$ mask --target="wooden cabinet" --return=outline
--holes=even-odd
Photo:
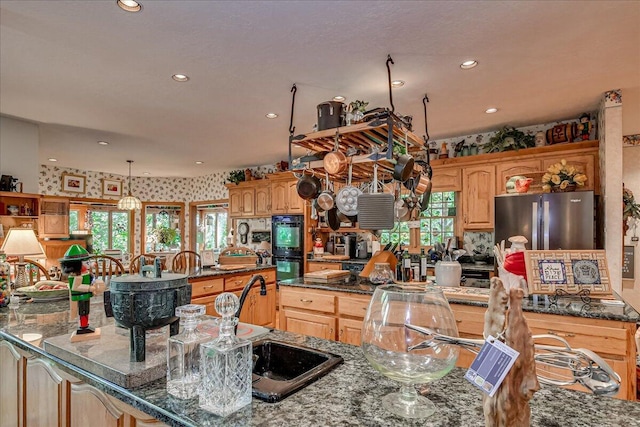
[[[336,340],[336,325],[337,323],[335,315],[336,305],[336,299],[332,292],[303,289],[286,288],[282,287],[280,290],[280,328],[287,331],[328,339]]]
[[[461,169],[457,167],[447,167],[445,168],[433,168],[432,189],[433,192],[453,191],[461,191],[462,189]]]
[[[271,214],[304,214],[304,200],[299,197],[297,191],[297,181],[286,180],[279,181],[277,180],[272,182],[270,190],[271,190]]]
[[[255,191],[255,216],[267,216],[271,215],[271,211],[270,202],[271,204],[270,195],[270,185],[264,184],[256,186]]]
[[[507,162],[496,164],[496,194],[506,194],[506,183],[510,176],[521,175],[526,176],[527,174],[544,171],[546,168],[542,169],[542,161],[538,159],[534,159],[530,160],[523,160],[512,162]]]
[[[39,211],[40,195],[34,194],[11,192],[0,192],[0,222],[5,236],[10,228],[23,226],[32,228],[38,232],[39,224]],[[0,245],[4,239],[0,238]]]
[[[319,262],[307,261],[307,272],[310,272],[326,270],[342,270],[342,263],[337,262],[335,263],[323,262]]]
[[[23,367],[23,358],[11,344],[6,341],[0,341],[0,372],[2,372],[2,381],[0,381],[0,417],[2,420],[2,425],[8,427],[16,427],[23,424],[19,414],[23,413],[22,387],[21,374]]]
[[[585,154],[579,154],[565,155],[552,158],[548,158],[543,160],[542,170],[545,171],[551,166],[556,163],[558,163],[563,159],[567,160],[567,165],[573,166],[580,172],[584,173],[588,178],[584,186],[577,188],[580,190],[586,190],[599,191],[599,178],[596,172],[597,155],[589,153]]]
[[[39,234],[41,238],[69,238],[69,199],[60,197],[48,197],[42,197],[40,204],[40,215]]]
[[[338,318],[338,341],[349,344],[360,346],[361,344],[362,320],[348,319],[342,318]]]
[[[26,370],[25,395],[26,397],[24,405],[25,411],[26,425],[59,426],[63,426],[63,379],[53,368],[49,362],[39,358],[30,358],[26,360]]]
[[[254,188],[252,187],[247,188],[238,186],[237,188],[229,188],[229,216],[234,217],[249,217],[254,216],[255,211],[254,206]]]
[[[114,427],[119,427],[124,425],[125,414],[113,404],[107,395],[94,387],[84,383],[70,384],[69,415],[69,425],[72,427],[82,427],[92,425],[96,425]]]
[[[336,321],[335,317],[319,314],[311,314],[306,312],[290,309],[280,309],[280,328],[288,331],[305,335],[327,339],[335,340]]]
[[[494,225],[494,208],[495,184],[495,170],[494,166],[485,166],[466,167],[462,172],[462,200],[463,228],[466,230],[477,230],[492,229]]]
[[[276,315],[276,287],[275,282],[276,276],[275,268],[257,272],[265,278],[267,290],[267,295],[260,295],[260,285],[258,281],[247,294],[240,317],[240,321],[246,323],[269,327],[275,327]],[[218,316],[215,307],[215,299],[222,292],[233,292],[240,298],[245,285],[254,274],[248,273],[235,274],[231,273],[223,276],[205,277],[196,277],[189,280],[192,286],[192,298],[191,303],[205,305],[207,315]]]
[[[59,259],[62,258],[71,245],[77,244],[83,247],[87,246],[85,240],[39,240],[45,252],[47,258],[44,264],[47,269],[53,266],[59,266]]]

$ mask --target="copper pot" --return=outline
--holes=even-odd
[[[346,156],[343,152],[337,150],[327,153],[323,160],[323,165],[326,172],[332,175],[339,175],[345,172],[348,164],[348,160]]]

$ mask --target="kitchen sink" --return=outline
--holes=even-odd
[[[298,345],[271,340],[262,340],[253,343],[253,396],[268,402],[276,402],[310,384],[326,374],[344,361],[342,357],[326,352]]]

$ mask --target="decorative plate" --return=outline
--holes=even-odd
[[[28,286],[16,289],[16,293],[20,294],[24,294],[28,296],[34,300],[34,302],[45,301],[57,300],[61,300],[69,297],[69,289],[43,290],[39,290],[34,286]]]

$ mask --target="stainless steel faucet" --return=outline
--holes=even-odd
[[[239,318],[246,298],[250,290],[253,286],[259,279],[260,283],[260,296],[267,296],[266,282],[263,276],[259,274],[256,274],[248,281],[243,290],[239,300],[239,307],[236,313],[235,312],[235,317]]]

